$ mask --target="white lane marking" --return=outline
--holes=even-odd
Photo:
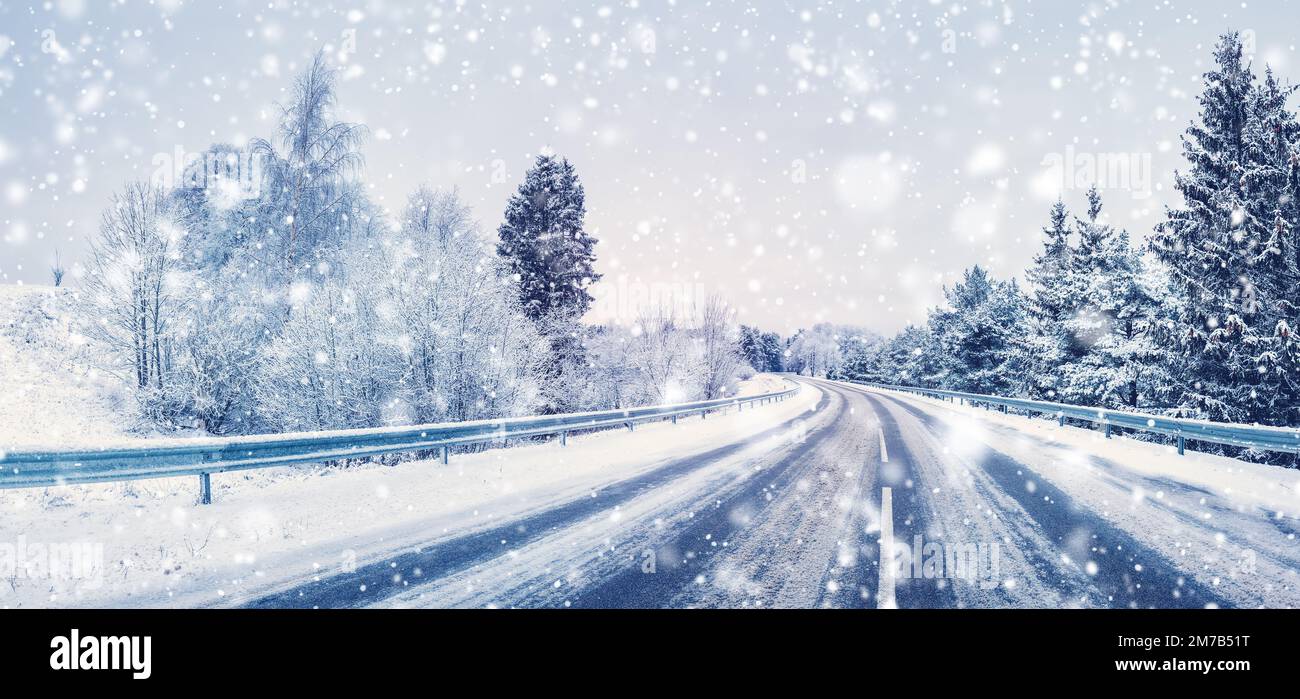
[[[895,590],[894,549],[892,511],[892,489],[888,487],[882,487],[880,529],[881,533],[879,548],[880,553],[878,595],[878,608],[885,609],[896,609]]]
[[[889,461],[886,442],[882,424],[879,429],[879,434],[881,457],[881,463],[887,463]]]

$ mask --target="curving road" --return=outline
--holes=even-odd
[[[550,509],[468,534],[440,538],[351,572],[319,577],[244,602],[253,607],[835,607],[1169,607],[1300,606],[1295,515],[1272,517],[1224,502],[1197,486],[1151,478],[1094,455],[1080,468],[1076,451],[1048,437],[934,402],[829,381],[801,379],[805,390],[819,393],[814,409],[797,419],[665,464]],[[1249,566],[1241,566],[1234,539],[1250,540]],[[1134,507],[1133,493],[1160,493]]]

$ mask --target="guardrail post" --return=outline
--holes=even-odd
[[[1177,436],[1177,453],[1180,455],[1184,455],[1185,449],[1185,437],[1181,436]]]
[[[440,459],[443,465],[447,465],[449,462],[449,446],[443,445],[440,449]]]
[[[1058,422],[1058,426],[1064,427],[1064,416],[1058,413],[1057,418]]]
[[[629,421],[626,424],[628,431],[630,432],[634,431],[634,423]]]
[[[1105,438],[1110,439],[1112,432],[1112,427],[1108,422],[1104,426],[1104,432]]]
[[[677,425],[678,416],[674,413],[671,417],[671,421],[673,425]]]
[[[204,472],[199,474],[200,490],[199,503],[205,505],[211,504],[212,500],[211,495],[211,488],[210,473]]]
[[[560,446],[567,446],[567,432],[562,431],[559,436],[560,438]]]

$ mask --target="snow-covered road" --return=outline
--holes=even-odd
[[[1198,454],[1180,458],[1164,447],[1122,439],[1104,440],[1095,432],[826,381],[803,379],[811,413],[787,414],[696,447],[593,488],[492,523],[371,558],[355,570],[318,574],[251,597],[221,601],[251,606],[526,607],[1008,607],[1111,607],[1300,606],[1300,547],[1297,542],[1300,473]],[[894,567],[882,569],[881,542],[893,553]]]

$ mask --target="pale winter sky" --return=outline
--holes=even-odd
[[[740,308],[741,320],[786,333],[819,321],[861,324],[887,333],[919,320],[963,267],[982,262],[1002,276],[1019,275],[1036,249],[1049,204],[1059,193],[1077,210],[1097,162],[1111,220],[1143,237],[1170,199],[1171,171],[1182,166],[1177,137],[1195,113],[1197,92],[1218,33],[1242,29],[1257,64],[1268,63],[1285,78],[1300,77],[1293,34],[1297,10],[1283,2],[725,2],[371,2],[0,0],[0,282],[46,283],[56,248],[70,266],[83,256],[109,194],[130,179],[147,179],[173,154],[271,134],[276,103],[315,50],[324,46],[341,68],[339,117],[369,125],[364,177],[376,202],[396,210],[419,183],[460,188],[487,232],[500,224],[502,206],[536,153],[548,148],[573,160],[587,188],[588,226],[600,239],[598,268],[605,276],[597,315],[630,315],[639,301],[663,292],[723,294]]]

